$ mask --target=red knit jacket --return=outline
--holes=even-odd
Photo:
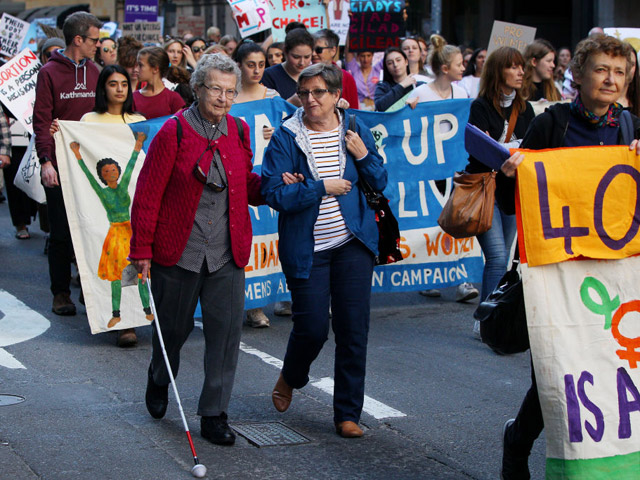
[[[180,112],[178,118],[182,126],[182,136],[179,149],[177,139],[177,124],[175,120],[168,120],[159,131],[152,141],[138,179],[131,214],[132,233],[129,257],[136,260],[150,259],[164,266],[176,265],[182,255],[194,223],[195,215],[204,186],[192,173],[199,155],[207,148],[207,140],[196,133]],[[240,140],[236,123],[231,116],[227,115],[228,136],[222,135],[214,144],[219,151],[227,178],[229,201],[229,222],[231,246],[234,260],[238,267],[244,267],[248,262],[252,240],[252,230],[248,206],[264,204],[264,200],[260,193],[261,176],[252,172],[249,126],[243,121],[243,131],[244,143]],[[203,171],[208,172],[214,154],[208,151],[199,163]]]

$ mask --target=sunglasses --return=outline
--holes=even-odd
[[[85,35],[81,35],[81,38],[92,41],[95,45],[96,44],[100,41],[100,38],[93,38]]]
[[[205,50],[207,48],[205,47],[199,47],[195,46],[197,47],[191,47],[192,52],[194,53],[198,53]]]
[[[114,52],[118,49],[117,48],[115,45],[112,47],[106,47],[106,46],[102,48],[102,49],[104,53]]]
[[[324,49],[328,49],[333,47],[326,46],[324,47],[318,46],[317,45],[314,49],[314,50],[317,55],[321,55],[323,53]]]
[[[221,184],[215,182],[211,183],[208,182],[208,175],[204,173],[204,172],[200,166],[200,161],[205,153],[210,150],[210,146],[208,146],[198,159],[194,168],[193,173],[197,180],[213,190],[214,192],[219,193],[225,190],[227,186],[223,181]],[[211,162],[218,172],[222,180],[222,176],[217,163],[214,158]]]

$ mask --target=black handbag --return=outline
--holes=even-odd
[[[376,223],[378,228],[379,238],[378,247],[379,253],[375,260],[376,265],[383,265],[397,262],[403,260],[401,252],[399,248],[400,238],[399,225],[389,206],[389,201],[381,192],[377,192],[371,187],[367,181],[360,177],[359,182],[360,187],[370,208],[374,209]]]
[[[529,349],[529,341],[521,276],[517,269],[519,262],[518,250],[516,248],[516,254],[510,270],[506,272],[493,292],[483,301],[479,305],[474,314],[474,318],[480,321],[480,332],[482,341],[498,354],[511,354],[523,352]]]
[[[359,181],[360,189],[363,193],[370,208],[374,210],[376,223],[378,228],[379,236],[378,248],[379,252],[375,259],[375,265],[383,265],[397,262],[403,260],[401,252],[399,248],[400,240],[400,233],[398,223],[389,206],[389,200],[380,192],[375,191],[367,181],[363,177],[359,177]],[[349,119],[349,129],[355,133],[356,127],[355,116],[351,115]]]

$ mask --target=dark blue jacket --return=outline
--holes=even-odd
[[[279,234],[279,258],[285,275],[297,278],[308,278],[312,267],[315,241],[313,232],[322,198],[326,193],[323,180],[315,180],[309,165],[299,129],[304,127],[301,123],[301,108],[296,113],[284,120],[271,139],[265,154],[262,166],[262,182],[261,191],[267,204],[279,212],[278,226]],[[346,224],[352,234],[364,244],[374,254],[378,253],[378,232],[373,211],[369,208],[357,182],[360,175],[367,180],[374,190],[381,191],[386,187],[387,174],[370,131],[359,122],[356,122],[356,130],[364,142],[369,153],[366,157],[358,161],[344,148],[346,159],[343,178],[352,182],[352,190],[347,194],[336,197]],[[302,182],[286,186],[281,177],[283,172],[302,173],[306,179]],[[349,124],[349,114],[341,110],[343,130],[345,134]]]

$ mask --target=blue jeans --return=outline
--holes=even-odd
[[[371,283],[375,256],[360,241],[354,239],[337,248],[314,253],[312,270],[308,279],[286,277],[292,298],[293,328],[289,339],[282,372],[284,379],[289,386],[299,389],[308,383],[311,363],[316,359],[328,337],[329,327],[329,306],[331,302],[332,317],[331,321],[336,343],[335,355],[334,422],[351,421],[358,423],[363,406],[368,332],[369,328]]]
[[[495,202],[491,229],[477,237],[485,258],[485,264],[483,272],[483,279],[481,295],[481,301],[485,299],[495,288],[500,280],[507,270],[510,250],[516,233],[516,222],[515,215],[507,215],[503,213]]]

